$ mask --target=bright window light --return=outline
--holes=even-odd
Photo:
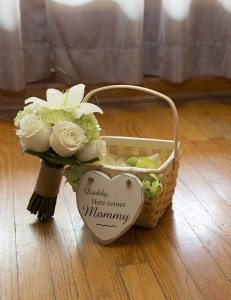
[[[225,9],[229,12],[231,13],[231,0],[217,0],[223,7]]]
[[[17,29],[20,25],[20,19],[19,14],[20,10],[19,5],[19,0],[8,0],[6,1],[0,1],[0,27],[4,30],[11,32],[17,30]]]
[[[181,21],[187,18],[189,13],[190,6],[191,0],[162,0],[162,4],[165,12],[173,19],[179,21]],[[227,0],[230,1],[231,1],[231,0]]]
[[[120,1],[122,0],[105,0],[105,4],[109,4],[107,3],[110,2],[116,4],[127,17],[132,20],[136,20],[140,18],[143,14],[143,2],[139,0],[133,1],[135,0],[126,0]],[[75,7],[79,6],[83,6],[88,4],[92,2],[92,4],[96,7],[100,5],[98,4],[102,5],[102,2],[97,3],[97,1],[93,0],[51,0],[54,2],[59,3],[63,5]]]
[[[53,2],[56,2],[64,5],[71,6],[80,6],[88,4],[94,1],[95,0],[53,0]]]

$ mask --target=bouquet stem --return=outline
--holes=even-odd
[[[62,177],[62,171],[64,166],[62,165],[55,164],[48,162],[45,160],[41,160],[40,170],[38,176],[37,182],[33,193],[30,199],[27,209],[29,211],[33,214],[37,215],[38,219],[44,222],[49,221],[53,217],[55,209],[57,197],[59,190]]]

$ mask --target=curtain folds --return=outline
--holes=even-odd
[[[231,77],[231,30],[231,1],[223,0],[162,0],[154,1],[150,0],[146,0],[144,28],[144,66],[145,64],[144,73],[148,75],[157,76],[165,80],[169,80],[173,82],[181,82],[187,79],[197,76],[218,76]]]
[[[44,0],[20,0],[22,32],[23,51],[24,57],[25,75],[24,82],[33,82],[41,80],[50,77],[51,73],[51,60],[52,54],[51,49],[47,22],[46,9]]]
[[[156,76],[174,82],[180,82],[195,76],[218,76],[231,77],[231,1],[221,0],[97,0],[0,0],[0,89],[17,91],[24,89],[26,83],[42,80],[50,76],[52,66],[58,78],[66,82],[103,83],[121,83],[138,84],[142,82],[144,75]]]
[[[103,0],[89,1],[76,1],[55,0],[51,1],[47,1],[47,8],[51,41],[54,55],[54,60],[55,66],[62,69],[71,77],[79,81],[90,83],[102,82],[141,83],[143,76],[143,26],[144,4],[144,0],[125,0],[107,1]],[[64,79],[68,80],[68,78],[59,73]]]
[[[0,88],[8,90],[12,89],[17,90],[23,89],[25,84],[24,75],[24,69],[23,48],[22,41],[21,26],[20,9],[19,0],[10,0],[6,1],[0,0]]]

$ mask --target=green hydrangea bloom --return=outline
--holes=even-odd
[[[100,128],[98,124],[97,120],[93,114],[88,114],[84,115],[80,118],[76,120],[75,119],[75,124],[79,125],[84,131],[86,136],[89,142],[90,141],[96,140],[98,139],[100,135],[99,130],[100,132]]]
[[[73,122],[75,121],[74,113],[73,111],[57,110],[53,110],[46,108],[41,108],[38,112],[38,114],[41,120],[44,122],[51,124],[55,124],[60,121],[64,121]]]

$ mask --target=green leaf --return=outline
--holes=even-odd
[[[86,171],[84,166],[80,166],[76,164],[72,164],[74,165],[70,165],[64,169],[63,173],[66,178],[66,182],[67,182],[71,185],[74,192],[76,192],[78,187],[78,184],[80,179]]]
[[[89,163],[93,163],[101,160],[97,157],[95,158],[94,158],[88,161],[82,162],[81,161],[82,164]]]
[[[73,156],[69,157],[62,157],[57,154],[51,149],[48,150],[48,151],[40,153],[39,152],[35,152],[26,148],[26,149],[23,150],[23,155],[24,153],[39,157],[40,158],[53,164],[61,165],[72,164],[76,164],[81,165]]]
[[[153,198],[153,194],[149,191],[151,190],[148,190],[144,189],[144,192],[149,199]]]
[[[151,182],[147,180],[144,180],[143,183],[143,187],[145,190],[149,190],[149,189],[151,186]]]
[[[144,191],[144,192],[149,199],[153,199],[156,195],[159,190],[162,190],[163,187],[160,181],[163,177],[163,175],[161,174],[157,175],[153,174],[150,174],[151,180],[143,180],[142,184]]]

